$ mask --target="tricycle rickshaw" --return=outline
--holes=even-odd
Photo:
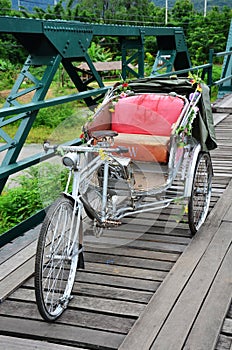
[[[116,85],[107,93],[103,101],[96,111],[92,120],[83,127],[82,142],[79,146],[51,146],[45,143],[45,149],[56,149],[62,156],[63,165],[69,168],[70,172],[66,188],[61,196],[50,208],[42,225],[37,247],[35,267],[35,288],[37,305],[43,318],[49,322],[58,318],[66,308],[69,302],[77,268],[84,268],[83,247],[84,234],[83,223],[86,217],[91,221],[93,231],[96,237],[100,237],[105,229],[120,225],[126,216],[164,208],[177,201],[186,201],[186,211],[191,234],[195,234],[205,221],[210,203],[212,175],[212,166],[209,150],[214,149],[216,145],[208,88],[204,83],[200,83],[191,78],[172,78],[151,77]]]

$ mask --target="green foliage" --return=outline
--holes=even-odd
[[[53,107],[42,109],[39,112],[34,123],[34,127],[41,126],[46,126],[51,128],[55,128],[56,127],[63,121],[68,117],[72,115],[74,111],[73,106],[73,105],[68,104],[64,104],[62,105],[58,105]]]
[[[192,19],[187,26],[184,23],[183,26],[185,29],[187,42],[190,54],[193,64],[200,64],[204,63],[208,61],[209,54],[209,50],[213,48],[215,52],[220,52],[225,50],[229,30],[230,22],[232,18],[232,11],[228,9],[224,8],[223,11],[219,11],[218,8],[214,8],[208,12],[207,17],[197,14]]]
[[[8,60],[13,64],[19,64],[24,62],[25,61],[25,57],[27,57],[27,54],[25,50],[16,40],[11,34],[0,34],[0,55],[1,59]]]
[[[185,23],[189,21],[193,15],[193,5],[191,1],[189,0],[177,0],[172,10],[171,11],[172,17],[172,21],[177,22],[185,22]]]
[[[99,62],[97,61],[103,62],[107,62],[112,60],[112,54],[109,48],[107,49],[102,48],[99,44],[97,44],[93,41],[92,40],[91,45],[88,50],[88,53],[90,57],[93,62]]]
[[[12,63],[9,59],[0,59],[0,91],[12,88],[13,85],[17,77],[17,66]]]
[[[41,165],[32,167],[26,171],[23,175],[21,175],[15,179],[15,187],[6,188],[0,197],[0,234],[5,232],[19,223],[28,218],[35,213],[53,202],[58,196],[64,187],[67,179],[67,170],[62,166],[53,165],[49,163],[46,163]]]
[[[211,8],[215,6],[217,6],[221,8],[225,6],[229,6],[232,7],[232,3],[230,1],[226,0],[207,0],[207,4],[209,8]],[[192,0],[191,3],[192,1],[195,10],[199,12],[204,10],[204,0]],[[161,7],[165,6],[165,0],[153,0],[156,5]],[[169,8],[172,8],[175,4],[176,0],[168,0],[168,4]]]
[[[9,0],[0,0],[0,13],[1,17],[3,15],[10,15],[11,13],[11,1]]]
[[[9,61],[11,60],[5,59],[7,60],[1,59],[0,60],[0,71],[4,72],[9,71],[13,71],[15,69],[14,65]]]
[[[25,51],[22,47],[22,46],[18,44],[16,40],[12,35],[8,34],[2,34],[1,32],[0,37],[0,58],[8,60],[15,64],[21,62],[23,62],[25,57]],[[0,0],[0,16],[21,16],[20,11],[16,11],[11,9],[11,1],[9,0]]]

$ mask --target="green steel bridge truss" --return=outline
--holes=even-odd
[[[43,153],[21,160],[17,159],[40,109],[78,100],[84,100],[89,109],[96,104],[106,92],[108,88],[104,84],[100,74],[96,69],[88,53],[91,42],[95,36],[104,37],[116,37],[121,50],[122,69],[121,76],[124,81],[129,73],[136,78],[144,77],[144,45],[146,37],[155,37],[157,45],[157,55],[152,70],[151,75],[161,74],[160,70],[162,67],[162,75],[180,74],[185,75],[190,71],[203,68],[203,79],[208,72],[208,85],[214,84],[209,73],[212,72],[212,62],[214,53],[211,51],[209,64],[192,68],[183,29],[178,27],[157,27],[93,24],[75,21],[45,20],[11,17],[0,17],[0,34],[8,33],[13,35],[29,54],[3,106],[0,110],[0,150],[4,155],[0,169],[0,193],[1,193],[10,175],[38,163],[47,158],[52,157],[52,153]],[[47,98],[47,93],[60,66],[65,70],[77,90],[74,94],[51,98]],[[217,83],[224,92],[231,92],[232,78],[232,25],[227,46],[226,56],[224,60],[224,68],[221,81]],[[84,61],[88,64],[90,77],[86,80],[83,79],[77,64]],[[9,136],[4,128],[11,123],[17,123],[17,128],[14,137]],[[34,72],[34,67],[41,67],[41,74],[39,78]],[[136,62],[137,70],[132,69],[130,63]],[[70,142],[70,144],[78,144],[79,138]],[[22,103],[22,98],[26,96],[28,103]],[[97,88],[90,87],[94,81]],[[160,66],[161,60],[164,63]]]

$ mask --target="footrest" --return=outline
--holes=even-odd
[[[92,134],[92,137],[96,139],[100,139],[106,137],[114,137],[118,135],[118,132],[111,130],[98,130],[96,131],[92,131],[91,136]]]

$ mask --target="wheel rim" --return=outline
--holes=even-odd
[[[70,299],[70,295],[74,281],[76,268],[78,257],[78,252],[77,243],[73,241],[74,231],[73,209],[69,202],[65,202],[57,208],[52,217],[48,228],[42,262],[42,274],[41,278],[43,295],[42,295],[45,307],[50,316],[57,317],[60,315],[67,306]]]
[[[196,170],[193,186],[192,195],[192,213],[191,213],[196,232],[205,221],[208,211],[210,202],[211,192],[212,170],[210,158],[206,153],[201,157]]]

